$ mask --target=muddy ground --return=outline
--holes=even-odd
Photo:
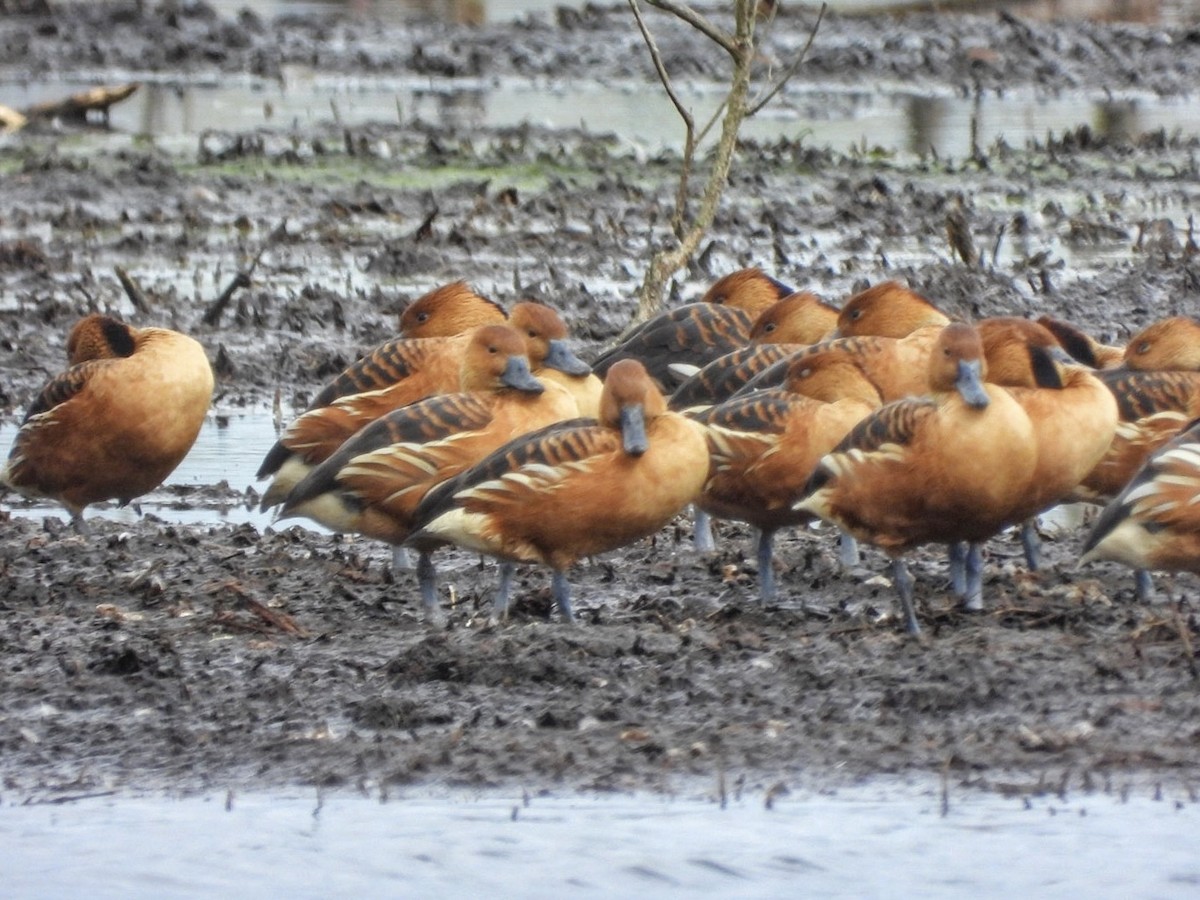
[[[8,497],[0,509],[0,776],[10,793],[50,798],[98,791],[240,789],[308,784],[385,791],[404,785],[711,792],[718,784],[823,786],[889,773],[949,773],[954,781],[1011,791],[1165,782],[1188,785],[1200,776],[1195,579],[1163,580],[1157,604],[1137,605],[1128,573],[1107,565],[1076,571],[1080,533],[1049,534],[1043,571],[1027,573],[1011,535],[990,543],[984,615],[961,615],[945,591],[940,553],[918,553],[914,565],[926,638],[910,640],[899,627],[882,557],[869,551],[860,570],[839,572],[828,532],[790,533],[778,540],[780,602],[766,609],[757,602],[748,530],[726,523],[712,558],[690,550],[687,523],[572,572],[582,624],[568,628],[551,617],[546,572],[522,569],[511,622],[486,623],[494,569],[463,553],[443,553],[447,626],[423,623],[411,572],[391,572],[386,549],[297,527],[181,526],[145,517],[133,527],[98,520],[83,538]],[[61,125],[37,125],[0,143],[0,410],[11,423],[62,359],[67,328],[93,307],[189,331],[206,344],[220,378],[215,410],[268,409],[277,392],[288,415],[360,351],[391,335],[397,310],[428,287],[461,277],[505,304],[530,295],[563,309],[586,355],[624,328],[651,241],[662,239],[678,162],[668,154],[641,155],[612,137],[532,128],[490,130],[416,121],[207,134],[182,155]],[[897,276],[961,315],[1057,313],[1117,342],[1158,316],[1200,310],[1200,268],[1186,224],[1200,197],[1196,138],[1162,132],[1114,138],[1080,129],[1021,147],[995,144],[966,159],[907,158],[867,148],[844,154],[796,141],[744,145],[705,253],[677,282],[674,301],[690,299],[723,272],[751,263],[835,300],[864,283]],[[0,24],[0,77],[125,78],[133,71],[209,81],[298,63],[345,75],[522,76],[561,80],[653,77],[623,9],[560,13],[556,20],[469,29],[426,23],[403,28],[360,20],[222,20],[201,7],[138,9],[12,2]],[[866,20],[830,17],[798,79],[818,83],[906,82],[942,91],[1133,90],[1181,98],[1200,83],[1200,40],[1195,30],[1129,25],[1029,24],[1001,16],[918,16]],[[717,80],[720,65],[688,31],[658,25],[668,65],[694,79]],[[786,60],[806,37],[812,13],[786,11],[769,51]],[[222,287],[265,248],[251,281],[212,326],[201,322]],[[963,213],[983,259],[966,265],[946,244],[947,214]],[[134,310],[112,272],[128,268],[151,298],[148,312]],[[188,503],[227,504],[245,489],[235,483],[189,494]]]

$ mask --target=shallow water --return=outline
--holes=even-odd
[[[113,134],[89,134],[83,142],[116,141],[142,135],[179,150],[194,149],[197,136],[208,130],[274,129],[286,134],[290,127],[337,120],[349,128],[371,122],[426,121],[476,127],[508,127],[527,122],[556,129],[581,126],[593,133],[609,133],[647,152],[683,145],[683,130],[667,96],[637,83],[568,82],[549,84],[516,79],[457,80],[440,83],[422,79],[345,78],[292,69],[282,83],[249,82],[215,85],[182,84],[143,73],[107,73],[97,79],[111,83],[140,79],[143,88],[110,111]],[[1002,138],[1013,146],[1086,124],[1099,135],[1126,136],[1160,128],[1192,135],[1200,133],[1200,122],[1188,101],[1141,95],[1116,96],[1079,94],[1040,98],[1021,92],[976,100],[916,93],[897,86],[873,85],[870,91],[798,82],[742,129],[748,137],[768,141],[786,138],[844,151],[857,146],[959,159]],[[0,95],[18,109],[92,87],[84,82],[0,83]],[[723,97],[717,89],[694,93],[679,89],[697,119],[705,121]]]
[[[273,514],[259,512],[252,496],[244,498],[236,497],[252,486],[260,493],[269,482],[257,482],[255,475],[263,457],[276,439],[272,415],[259,412],[210,414],[189,454],[161,487],[142,498],[138,505],[143,514],[150,514],[169,522],[183,524],[252,523],[261,530],[273,521]],[[65,521],[70,517],[60,506],[46,502],[13,501],[5,497],[4,505],[16,514],[30,518],[55,517]],[[139,520],[138,512],[131,507],[120,508],[107,503],[89,507],[85,515],[132,524]],[[0,422],[0,459],[7,457],[17,430],[16,422]],[[216,486],[225,481],[231,492],[223,492],[216,498],[195,498],[188,489]],[[306,523],[315,530],[322,530],[316,525]]]
[[[261,16],[320,14],[346,10],[376,17],[402,21],[420,17],[463,22],[495,22],[519,20],[531,16],[549,17],[559,7],[580,8],[586,0],[207,0],[210,6],[228,16],[236,15],[242,8],[250,8]],[[1016,4],[1016,14],[1038,18],[1093,18],[1099,16],[1120,20],[1172,23],[1195,21],[1199,11],[1194,0],[1162,0],[1158,2],[1112,2],[1108,0],[1029,0]],[[914,6],[911,0],[826,0],[831,11],[846,14],[861,14]],[[941,8],[952,11],[956,8],[970,11],[972,3],[952,0],[940,4]]]
[[[561,798],[503,796],[411,797],[382,801],[361,796],[239,795],[182,799],[98,798],[58,805],[7,805],[0,809],[0,841],[6,848],[4,895],[12,898],[86,893],[89,897],[188,897],[237,892],[242,897],[414,896],[484,895],[520,897],[623,896],[649,890],[660,896],[759,897],[789,895],[846,896],[1001,897],[1026,893],[1040,897],[1191,897],[1200,885],[1200,861],[1195,852],[1199,808],[1184,796],[1152,800],[1145,791],[1124,801],[1117,793],[1019,799],[974,792],[951,793],[945,816],[937,787],[878,783],[819,795],[793,792],[766,808],[761,794],[732,801],[723,810],[714,802],[641,796]]]

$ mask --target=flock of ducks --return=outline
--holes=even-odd
[[[773,537],[782,528],[823,520],[841,530],[841,560],[854,561],[861,541],[887,553],[908,631],[920,631],[905,554],[924,544],[947,545],[951,584],[969,610],[982,608],[983,543],[1004,529],[1020,527],[1028,566],[1038,566],[1036,515],[1072,500],[1106,505],[1084,545],[1083,560],[1116,560],[1136,570],[1139,597],[1149,590],[1148,570],[1200,571],[1200,421],[1200,323],[1180,316],[1152,324],[1123,347],[1105,346],[1065,321],[996,317],[969,324],[953,321],[933,303],[894,281],[877,284],[835,307],[750,268],[723,277],[697,302],[672,309],[638,326],[589,365],[572,353],[562,317],[546,305],[522,301],[509,312],[457,281],[434,290],[405,309],[398,337],[373,349],[326,386],[269,450],[257,475],[271,478],[262,506],[416,551],[421,601],[428,617],[439,616],[434,552],[450,543],[500,560],[495,613],[506,612],[515,563],[539,563],[553,570],[553,596],[564,620],[574,619],[566,573],[580,558],[609,551],[654,533],[691,504],[699,549],[712,548],[708,517],[739,520],[756,528],[760,597],[774,598]],[[211,399],[213,379],[204,350],[189,336],[92,315],[77,323],[68,342],[69,368],[46,385],[25,416],[0,481],[19,493],[61,501],[81,530],[86,505],[111,499],[127,502],[159,485],[182,459],[197,435]]]

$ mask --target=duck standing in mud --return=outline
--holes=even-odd
[[[553,598],[565,621],[574,621],[567,571],[579,559],[613,550],[656,532],[699,496],[710,467],[704,426],[668,409],[666,401],[641,362],[626,359],[615,362],[606,374],[598,421],[578,420],[546,428],[505,445],[471,469],[429,493],[415,511],[409,544],[424,553],[447,542],[501,559],[501,582],[494,608],[497,617],[506,613],[515,562],[537,562],[553,569]]]
[[[900,400],[886,405],[862,421],[818,465],[794,510],[812,513],[888,553],[893,559],[893,577],[910,634],[920,633],[912,601],[913,583],[902,556],[925,542],[979,544],[1004,528],[1027,491],[1037,462],[1037,443],[1029,417],[1006,389],[985,383],[985,364],[981,338],[972,326],[956,322],[941,331],[929,361],[929,395]],[[979,557],[976,552],[968,559],[968,599],[980,589]]]
[[[76,325],[67,343],[71,366],[50,380],[32,403],[17,434],[0,482],[26,497],[51,499],[67,507],[76,531],[86,532],[82,510],[99,501],[116,500],[124,505],[158,486],[181,462],[194,443],[209,408],[214,384],[212,369],[201,344],[184,334],[163,328],[136,328],[105,315],[90,315]]]
[[[531,375],[527,344],[519,332],[505,324],[480,327],[472,336],[462,363],[462,391],[435,396],[388,413],[358,431],[335,452],[309,472],[287,495],[280,517],[305,516],[338,532],[357,533],[398,546],[411,535],[416,507],[433,487],[465,470],[514,437],[579,415],[576,401],[568,389],[554,382],[542,383]],[[429,553],[421,551],[416,567],[423,612],[432,620],[439,619],[434,566]]]

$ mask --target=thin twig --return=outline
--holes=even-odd
[[[786,84],[795,74],[803,63],[814,41],[823,20],[828,4],[823,2],[816,20],[805,45],[800,54],[761,100],[751,105],[746,112],[746,118],[751,118],[773,99]]]
[[[677,3],[672,0],[646,0],[650,5],[672,14],[691,25],[718,44],[737,60],[741,51],[735,38],[716,26],[699,13],[684,4]]]
[[[671,221],[672,231],[677,237],[681,235],[685,218],[691,171],[694,163],[696,143],[694,119],[675,91],[657,45],[642,16],[637,0],[628,0],[631,9],[651,56],[655,69],[668,96],[684,123],[685,127],[685,142],[681,170],[676,192],[675,206]]]
[[[690,136],[694,126],[693,118],[675,91],[662,59],[660,51],[643,18],[637,0],[628,0],[637,24],[651,55],[652,62],[669,98],[684,122]]]
[[[712,128],[722,117],[728,102],[728,96],[726,96],[718,106],[708,121],[700,131],[696,140],[698,144],[702,143]]]

